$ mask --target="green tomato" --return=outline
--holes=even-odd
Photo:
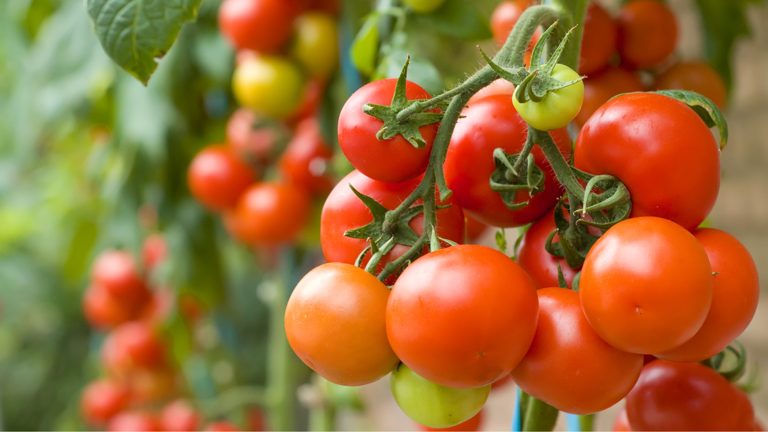
[[[428,13],[433,11],[440,7],[446,0],[403,0],[403,3],[411,7],[415,12],[420,13]]]
[[[513,96],[513,102],[514,106],[520,115],[529,125],[538,130],[547,131],[562,128],[572,121],[580,111],[584,97],[584,83],[580,81],[569,86],[550,92],[540,102],[528,101],[522,104]],[[564,82],[577,79],[581,76],[566,65],[557,64],[552,73],[552,77]]]
[[[422,425],[432,428],[447,428],[461,423],[471,418],[481,410],[488,397],[491,386],[468,389],[461,389],[446,387],[427,380],[418,375],[405,365],[401,363],[390,375],[390,384],[392,393],[399,407],[412,419]]]
[[[304,68],[307,73],[313,77],[327,78],[333,73],[337,66],[339,57],[337,39],[337,27],[335,19],[330,15],[320,12],[309,12],[298,17],[294,22],[295,34],[291,49],[292,54]]]

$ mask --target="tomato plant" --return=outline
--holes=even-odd
[[[193,160],[188,170],[187,181],[191,194],[202,204],[213,211],[220,211],[234,207],[240,197],[255,180],[254,175],[248,165],[237,157],[232,150],[224,146],[208,146],[198,153]]]
[[[294,25],[295,33],[291,48],[291,53],[311,76],[325,78],[333,73],[338,63],[338,57],[337,28],[335,20],[329,15],[318,12],[307,12],[297,18]]]
[[[658,65],[668,58],[674,51],[678,32],[677,23],[674,15],[665,3],[654,0],[632,0],[622,7],[617,18],[618,26],[618,50],[624,63],[637,68],[650,68]]]
[[[278,0],[224,0],[219,9],[218,21],[221,32],[236,48],[253,50],[261,52],[274,52],[280,49],[289,39],[296,10],[291,5],[292,1]]]
[[[586,13],[580,58],[578,71],[581,74],[589,75],[599,71],[607,66],[616,50],[617,28],[616,22],[604,8],[596,1],[590,1]]]
[[[293,240],[298,236],[304,227],[308,217],[310,202],[307,192],[301,188],[289,183],[262,182],[254,184],[243,193],[234,209],[224,215],[225,225],[232,236],[242,243],[250,245],[274,245]]]
[[[654,83],[654,87],[659,90],[672,89],[680,89],[693,91],[701,94],[709,99],[722,109],[726,107],[727,93],[724,81],[716,71],[710,66],[703,62],[678,62],[673,65],[657,76]]]
[[[301,70],[291,61],[276,56],[263,56],[253,58],[243,62],[236,67],[232,80],[233,93],[238,102],[243,106],[275,118],[282,119],[289,117],[298,107],[301,101],[305,87],[305,78]]]

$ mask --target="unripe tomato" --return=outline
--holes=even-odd
[[[273,163],[282,150],[288,140],[288,131],[276,122],[248,109],[240,108],[233,113],[227,122],[226,131],[227,144],[241,160],[246,161],[249,165],[263,170]]]
[[[509,35],[522,14],[526,9],[534,4],[534,0],[513,0],[509,1],[503,1],[497,5],[490,19],[490,24],[494,39],[498,46],[502,46],[507,40]],[[537,28],[527,50],[531,51],[540,37],[542,31]]]
[[[142,246],[141,256],[145,269],[151,271],[167,258],[167,245],[165,239],[162,234],[154,233],[146,238]]]
[[[296,11],[295,0],[224,0],[220,6],[218,20],[220,30],[226,39],[237,49],[248,49],[263,52],[274,52],[278,50],[287,42],[291,32],[291,27]]]
[[[165,351],[162,341],[151,326],[145,323],[137,321],[123,324],[115,329],[105,340],[101,352],[102,362],[107,370],[118,374],[141,368],[154,368],[164,365]]]
[[[541,102],[530,101],[520,103],[517,98],[513,96],[513,103],[520,116],[530,125],[536,129],[546,131],[562,128],[568,125],[576,116],[581,108],[584,96],[584,83],[580,81],[563,88],[549,92]],[[552,77],[564,82],[570,81],[580,78],[578,74],[567,66],[557,63],[552,73]]]
[[[631,428],[636,431],[701,430],[745,431],[754,429],[754,413],[752,405],[744,393],[715,371],[699,363],[675,363],[657,359],[645,366],[635,387],[628,395],[626,409]]]
[[[644,90],[644,85],[636,73],[622,68],[610,67],[594,75],[588,76],[584,81],[584,99],[581,110],[573,121],[581,128],[599,108],[613,97],[623,93],[639,92]]]
[[[554,213],[552,209],[531,226],[524,235],[517,253],[517,262],[530,276],[538,288],[542,288],[558,286],[558,264],[559,264],[568,288],[572,287],[573,280],[580,269],[571,269],[564,258],[558,258],[545,251],[545,242],[550,233],[555,229]],[[553,243],[559,241],[557,233],[553,239]]]
[[[398,357],[419,375],[437,384],[458,388],[474,388],[490,384],[508,374],[522,359],[531,342],[535,330],[538,310],[535,286],[529,276],[511,259],[496,250],[484,246],[460,245],[439,250],[422,256],[405,269],[393,287],[387,306],[387,333],[391,346]],[[423,423],[415,418],[417,422],[433,427],[448,427]]]
[[[390,388],[397,404],[411,419],[422,425],[433,428],[446,428],[454,426],[468,420],[480,412],[487,399],[490,392],[490,385],[474,388],[461,389],[446,387],[427,380],[417,374],[402,363],[390,374]]]
[[[479,431],[482,423],[483,413],[484,409],[477,413],[477,414],[468,420],[451,427],[445,428],[433,428],[421,425],[418,425],[420,430],[425,431]]]
[[[109,329],[137,318],[140,314],[145,304],[129,304],[117,297],[108,290],[99,285],[90,285],[83,295],[83,311],[86,318],[91,326],[101,329]]]
[[[397,79],[392,78],[374,81],[357,90],[346,102],[340,114],[338,128],[338,138],[341,149],[352,165],[362,173],[375,180],[387,183],[398,183],[410,180],[423,174],[427,167],[433,143],[439,124],[431,124],[418,128],[427,145],[419,150],[400,135],[387,140],[379,140],[376,136],[384,123],[380,120],[363,112],[364,104],[391,105],[395,90]],[[424,89],[410,81],[406,81],[406,95],[409,100],[430,98],[430,96]]]
[[[241,197],[236,207],[230,212],[225,215],[225,224],[231,235],[239,242],[250,245],[274,245],[294,240],[300,233],[308,218],[310,203],[310,198],[304,190],[294,185],[286,183],[263,182],[252,185]]]
[[[115,381],[106,379],[102,379],[88,384],[85,388],[82,394],[80,404],[80,410],[82,418],[89,424],[93,426],[103,426],[111,418],[128,407],[130,400],[130,393],[127,387]]]
[[[403,0],[403,3],[411,7],[415,12],[420,13],[428,13],[433,11],[439,8],[446,0]]]
[[[630,426],[628,417],[627,416],[626,407],[623,407],[616,418],[613,427],[613,432],[632,432],[631,426]]]
[[[513,381],[525,392],[564,412],[583,415],[602,411],[614,405],[627,395],[639,377],[643,364],[643,356],[618,350],[601,339],[584,316],[577,292],[562,288],[543,288],[537,292],[539,300],[539,317],[535,335],[527,354],[512,372]]]
[[[757,307],[760,291],[758,272],[750,253],[736,238],[721,230],[706,228],[693,231],[694,236],[705,250],[712,268],[713,294],[712,304],[706,319],[700,330],[689,341],[674,349],[655,355],[660,358],[671,361],[686,362],[700,361],[711,357],[724,349],[746,329],[755,313]]]
[[[285,315],[286,334],[291,347],[303,362],[327,380],[340,385],[355,386],[367,384],[376,381],[394,369],[399,362],[387,339],[385,315],[389,289],[373,275],[353,265],[340,263],[328,263],[314,269],[299,282],[289,300]]]
[[[653,0],[633,0],[623,6],[617,18],[618,26],[618,49],[623,63],[633,67],[642,69],[657,66],[669,57],[674,51],[676,45],[678,29],[674,14],[664,2]]]
[[[204,431],[209,432],[235,432],[241,430],[237,426],[229,422],[225,421],[217,421],[211,423],[207,425]]]
[[[305,80],[299,68],[293,63],[280,57],[264,56],[247,60],[236,66],[232,81],[234,95],[239,104],[246,107],[278,119],[283,119],[291,115],[296,109],[301,101],[304,90]]]
[[[314,118],[308,118],[298,125],[294,136],[279,160],[279,168],[283,176],[290,182],[305,189],[311,193],[319,194],[328,193],[333,187],[334,182],[330,174],[333,152],[329,145],[322,136],[318,120]]]
[[[339,57],[337,35],[337,26],[333,17],[327,14],[319,12],[309,12],[298,17],[294,23],[295,33],[291,49],[292,55],[304,68],[309,76],[327,78],[333,73],[337,66]]]
[[[197,154],[192,161],[188,170],[187,181],[191,193],[201,204],[213,211],[220,211],[234,207],[240,197],[251,184],[256,180],[252,171],[248,165],[237,157],[230,148],[220,145],[207,146]]]
[[[614,20],[602,6],[597,1],[590,1],[586,14],[583,32],[581,49],[580,53],[579,70],[580,74],[588,75],[597,72],[606,67],[616,49],[617,37],[617,26]]]
[[[463,111],[464,118],[459,119],[452,136],[444,167],[446,181],[457,203],[469,214],[479,221],[492,226],[511,227],[524,225],[538,219],[557,202],[563,191],[541,149],[536,146],[532,152],[536,163],[545,174],[544,190],[532,197],[525,191],[518,192],[514,201],[518,203],[530,200],[529,204],[523,208],[515,211],[509,210],[501,199],[501,195],[490,188],[489,179],[496,168],[492,152],[497,148],[502,148],[508,155],[521,152],[527,139],[527,128],[514,107],[511,97],[504,95],[493,95],[479,100]],[[571,158],[571,140],[565,128],[551,132],[552,137],[566,160]]]
[[[176,431],[194,431],[198,429],[201,419],[201,417],[197,410],[190,405],[189,402],[180,399],[172,402],[164,407],[160,415],[161,430],[169,432]]]
[[[656,77],[654,87],[658,90],[666,90],[677,89],[693,91],[698,93],[708,98],[720,108],[724,110],[727,100],[727,92],[724,81],[718,73],[711,66],[706,63],[698,61],[692,62],[679,62],[675,64]]]
[[[678,347],[693,337],[703,324],[712,303],[712,270],[706,252],[693,235],[682,227],[665,219],[649,217],[627,219],[613,226],[593,245],[584,262],[579,285],[580,295],[585,315],[599,336],[613,346],[624,351],[645,354],[655,354]]]
[[[720,150],[711,131],[694,110],[683,103],[663,95],[648,93],[635,93],[620,96],[604,104],[581,129],[575,148],[574,167],[595,175],[606,174],[616,177],[624,183],[631,194],[632,204],[631,217],[654,216],[669,219],[689,230],[694,230],[706,217],[714,205],[720,186]]]
[[[155,415],[144,412],[122,412],[111,419],[107,426],[107,430],[111,432],[152,432],[161,430],[158,420]]]

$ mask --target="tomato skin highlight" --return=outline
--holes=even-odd
[[[595,1],[590,1],[588,7],[586,14],[582,39],[582,45],[578,70],[580,74],[589,75],[604,69],[608,64],[612,56],[616,50],[617,38],[617,26],[615,21],[610,15],[600,4]]]
[[[668,219],[691,231],[698,227],[714,206],[720,187],[720,150],[710,130],[692,109],[681,102],[662,95],[649,93],[635,93],[620,96],[604,104],[584,125],[576,142],[574,162],[576,168],[596,175],[607,174],[616,177],[626,185],[631,195],[632,203],[631,217],[654,216]],[[681,167],[681,161],[685,161],[685,166]]]
[[[711,66],[703,62],[697,61],[695,62],[680,62],[676,63],[656,77],[654,85],[657,90],[674,89],[679,89],[693,91],[703,95],[709,99],[721,109],[725,108],[727,100],[727,90],[724,82],[718,73]]]
[[[221,34],[235,47],[239,49],[248,49],[261,52],[275,52],[287,42],[291,32],[295,11],[291,4],[294,0],[224,0],[219,9],[218,21]]]
[[[581,128],[599,108],[613,97],[623,93],[639,92],[645,89],[644,84],[634,72],[626,69],[615,67],[610,67],[596,74],[588,76],[584,81],[584,100],[581,110],[573,121]]]
[[[627,397],[627,414],[632,430],[641,431],[692,430],[726,430],[739,431],[754,430],[754,412],[751,404],[745,393],[729,382],[715,371],[699,363],[676,363],[663,360],[656,360],[645,366],[635,387]]]
[[[241,243],[248,245],[275,245],[294,240],[304,227],[308,217],[310,205],[310,198],[305,190],[289,183],[264,182],[253,184],[248,190],[244,192],[234,210],[224,215],[225,225],[232,236]]]
[[[387,301],[390,294],[389,289],[374,276],[355,266],[341,263],[328,263],[315,268],[300,281],[289,300],[285,315],[285,327],[288,340],[292,348],[302,361],[324,378],[336,384],[351,386],[365,385],[378,380],[394,369],[399,362],[387,339],[385,316]]]
[[[200,415],[187,401],[179,399],[172,402],[165,406],[160,415],[161,430],[170,432],[177,431],[181,432],[186,431],[193,431],[197,430],[201,421]]]
[[[586,317],[600,337],[613,346],[624,351],[642,354],[655,354],[676,348],[692,338],[701,327],[707,316],[712,300],[712,272],[706,252],[693,235],[680,226],[662,218],[643,217],[625,220],[613,226],[592,246],[583,265],[579,286],[579,292]]]
[[[581,108],[584,96],[584,82],[580,80],[568,86],[546,93],[542,101],[536,102],[532,100],[525,102],[519,102],[515,96],[513,100],[514,106],[522,118],[535,129],[546,131],[558,129],[565,127],[577,116]],[[551,76],[563,82],[575,81],[581,77],[576,72],[565,65],[556,64]]]
[[[190,165],[187,178],[189,188],[192,194],[202,205],[213,211],[220,211],[234,207],[240,197],[255,180],[254,174],[246,163],[239,159],[230,148],[219,145],[207,146],[195,156]]]
[[[632,0],[622,7],[617,18],[618,26],[618,49],[623,63],[638,69],[650,68],[658,65],[671,56],[675,49],[678,33],[676,20],[673,13],[665,3],[654,0]]]
[[[155,415],[143,412],[122,412],[111,419],[107,425],[107,430],[111,432],[152,432],[161,430],[158,420]]]
[[[736,238],[721,230],[705,228],[696,230],[693,234],[707,253],[713,272],[713,296],[712,305],[702,327],[693,338],[673,350],[657,354],[656,356],[669,361],[684,362],[700,361],[711,357],[724,349],[744,331],[751,321],[756,311],[760,293],[758,272],[754,262],[748,251]]]
[[[489,179],[495,168],[492,151],[500,147],[508,154],[519,153],[525,145],[527,134],[527,126],[515,109],[511,97],[504,95],[493,95],[481,99],[463,111],[464,118],[459,119],[451,139],[444,167],[446,181],[456,201],[466,212],[479,221],[496,227],[516,227],[535,221],[554,205],[564,191],[538,145],[532,151],[536,163],[545,173],[544,190],[531,198],[527,191],[519,191],[514,202],[524,202],[530,198],[530,203],[520,210],[512,211],[506,207],[499,194],[490,188]],[[559,129],[551,132],[556,144],[566,159],[571,159],[571,142],[566,129]]]
[[[380,120],[363,112],[364,104],[391,105],[397,79],[392,78],[374,81],[357,90],[346,102],[340,114],[338,126],[338,134],[339,144],[344,154],[353,166],[368,177],[386,183],[399,183],[413,179],[424,173],[427,167],[433,143],[439,124],[437,123],[420,127],[419,130],[426,143],[425,147],[417,149],[400,135],[387,140],[377,140],[376,135],[385,123]],[[409,100],[430,98],[429,93],[413,82],[406,81],[406,95]]]
[[[539,317],[535,336],[526,355],[512,372],[512,378],[523,391],[567,413],[584,415],[602,411],[617,403],[629,393],[640,374],[643,364],[643,356],[618,350],[605,342],[593,330],[582,311],[578,293],[565,288],[544,288],[537,291],[539,302]]]
[[[387,335],[393,350],[403,362],[421,377],[444,386],[456,388],[474,388],[487,385],[505,376],[519,363],[531,342],[535,329],[538,310],[535,286],[529,276],[507,256],[495,250],[483,246],[459,245],[432,252],[416,260],[401,274],[394,286],[387,305]]]
[[[128,407],[130,402],[130,393],[128,388],[113,380],[106,379],[102,379],[90,383],[86,386],[82,394],[80,404],[80,410],[82,418],[89,424],[93,426],[103,426],[111,418]]]
[[[517,253],[517,262],[529,275],[539,289],[549,287],[558,286],[558,264],[559,264],[568,287],[571,288],[573,280],[580,269],[571,269],[564,258],[558,258],[545,251],[545,242],[550,233],[555,230],[554,213],[554,208],[532,225],[524,235]],[[558,241],[559,237],[556,233],[553,242]]]

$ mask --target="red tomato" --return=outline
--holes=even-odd
[[[122,412],[111,419],[107,426],[107,430],[113,432],[152,432],[161,430],[158,420],[154,415],[143,412]]]
[[[333,179],[329,173],[333,152],[321,134],[319,123],[316,118],[309,118],[299,124],[293,138],[279,160],[279,167],[283,176],[292,183],[303,188],[309,192],[318,194],[327,193],[333,188]]]
[[[507,386],[507,384],[511,383],[512,381],[511,375],[505,375],[505,376],[491,384],[492,390],[493,392],[493,390]]]
[[[698,61],[692,62],[679,62],[675,64],[656,77],[654,85],[657,90],[676,89],[693,91],[703,95],[709,99],[721,109],[725,108],[727,97],[727,91],[723,80],[718,73],[711,66],[706,63]]]
[[[140,319],[151,325],[161,325],[165,319],[169,317],[173,309],[176,300],[174,291],[167,287],[161,287],[153,291],[151,299],[142,312]]]
[[[600,336],[608,343],[621,350],[643,354],[655,354],[678,347],[691,338],[701,328],[712,302],[712,272],[706,252],[691,234],[679,225],[661,218],[643,217],[623,221],[610,228],[594,245],[587,255],[582,271],[579,286],[582,305],[587,318]]]
[[[295,111],[289,119],[289,122],[297,122],[315,115],[319,108],[326,86],[326,79],[322,78],[310,78],[307,82],[301,101]]]
[[[466,236],[467,242],[473,242],[478,240],[490,227],[483,223],[478,221],[467,214],[465,214],[465,220]]]
[[[524,235],[517,253],[517,262],[531,277],[538,288],[554,287],[559,285],[558,276],[558,264],[559,264],[568,287],[571,288],[573,280],[580,269],[571,269],[564,258],[558,258],[545,251],[545,242],[550,233],[555,229],[554,210],[551,210],[531,226]],[[553,239],[553,243],[559,240],[557,233]]]
[[[91,270],[91,278],[93,283],[101,286],[107,290],[115,297],[133,307],[144,304],[149,296],[149,292],[140,274],[133,256],[128,251],[106,250],[99,255],[93,264]]]
[[[203,431],[210,432],[233,432],[241,430],[232,423],[225,421],[217,421],[209,424]]]
[[[583,80],[585,92],[584,99],[581,110],[574,120],[579,127],[582,127],[587,121],[599,108],[613,97],[623,93],[639,92],[644,90],[644,86],[641,80],[634,72],[621,68],[614,68],[610,67],[597,74],[590,76]]]
[[[460,245],[432,252],[414,261],[400,276],[392,289],[387,306],[386,318],[388,339],[395,353],[406,365],[421,377],[444,386],[456,388],[474,388],[490,384],[508,374],[522,359],[532,340],[536,325],[538,311],[535,286],[528,275],[507,256],[493,249],[482,246]]]
[[[582,128],[575,147],[575,167],[592,174],[609,174],[621,180],[630,191],[632,200],[632,217],[655,216],[671,220],[690,230],[695,229],[706,217],[714,205],[720,186],[720,149],[708,127],[692,109],[681,102],[659,94],[635,93],[618,97],[603,105]]]
[[[257,406],[253,406],[248,408],[246,414],[247,430],[252,431],[266,431],[270,429],[267,426],[266,417],[262,409]]]
[[[523,391],[567,413],[584,415],[602,411],[617,403],[628,394],[639,377],[643,364],[643,356],[618,350],[601,339],[584,316],[577,292],[562,288],[544,288],[538,290],[539,308],[539,317],[535,335],[527,354],[512,372],[512,378]]]
[[[285,314],[285,326],[287,338],[294,351],[301,360],[325,379],[337,384],[349,386],[363,385],[376,381],[394,369],[399,363],[387,339],[385,316],[389,289],[373,275],[353,265],[341,263],[328,263],[314,269],[301,280],[290,297]]]
[[[498,4],[493,13],[490,20],[491,29],[495,40],[498,46],[502,46],[506,42],[509,35],[522,14],[528,7],[532,6],[535,2],[531,0],[515,0],[511,1],[504,1]],[[538,28],[529,44],[529,51],[533,49],[541,34]]]
[[[298,0],[224,0],[219,9],[218,23],[221,32],[236,49],[249,49],[261,52],[274,52],[279,50],[289,39],[292,29],[292,24],[298,10]]]
[[[112,294],[111,292],[99,285],[91,285],[85,292],[83,296],[83,311],[86,318],[91,326],[101,329],[109,329],[121,324],[132,320],[138,317],[141,313],[143,304],[128,304]]]
[[[255,180],[253,173],[249,166],[238,158],[230,148],[219,145],[205,147],[195,156],[190,165],[188,172],[188,185],[192,194],[201,204],[214,211],[219,211],[231,208],[235,205],[240,197]]]
[[[451,427],[445,428],[432,428],[418,424],[419,429],[423,431],[479,431],[482,423],[483,415],[483,410],[482,410],[468,420]]]
[[[115,381],[104,379],[88,383],[82,394],[80,404],[80,410],[82,418],[89,424],[93,426],[103,426],[111,418],[128,407],[130,400],[130,394],[128,388]]]
[[[160,415],[160,422],[162,431],[193,431],[197,430],[201,420],[201,417],[197,410],[186,401],[180,399],[172,402],[165,406]]]
[[[165,351],[162,341],[153,328],[148,324],[136,321],[123,324],[115,329],[105,340],[101,352],[102,361],[106,369],[117,374],[143,368],[156,368],[164,365]]]
[[[250,245],[274,245],[292,241],[299,235],[308,218],[310,203],[309,195],[302,189],[289,183],[264,182],[255,184],[243,193],[236,207],[232,212],[225,214],[225,224],[231,235],[242,243]]]
[[[676,45],[678,29],[674,14],[665,3],[655,0],[633,0],[622,7],[617,18],[618,26],[618,49],[623,63],[636,68],[650,68],[658,65],[668,58],[674,51]]]
[[[503,79],[497,79],[487,86],[481,89],[470,98],[467,104],[472,105],[487,97],[495,95],[505,95],[511,98],[513,96],[515,88],[514,84]]]
[[[424,173],[427,167],[432,146],[439,124],[424,125],[419,130],[426,143],[425,148],[417,149],[400,135],[388,140],[377,140],[376,135],[384,124],[381,120],[364,113],[362,109],[365,104],[391,105],[397,79],[392,78],[375,81],[364,86],[355,92],[346,102],[340,114],[338,128],[338,137],[340,146],[344,154],[356,169],[372,179],[387,183],[400,183],[417,177]],[[429,93],[415,83],[406,81],[406,95],[409,100],[430,98]]]
[[[563,192],[563,188],[558,182],[541,149],[537,145],[532,152],[536,163],[545,173],[544,191],[534,195],[527,206],[519,210],[511,211],[504,204],[499,193],[490,189],[489,180],[495,168],[492,152],[497,148],[501,148],[508,154],[518,153],[523,149],[527,135],[527,125],[520,117],[513,105],[512,98],[504,95],[494,95],[482,99],[463,111],[465,118],[459,119],[453,134],[444,167],[444,172],[448,187],[453,191],[456,202],[469,214],[481,222],[494,226],[507,227],[521,226],[534,221],[554,205]],[[570,159],[571,151],[571,142],[566,129],[559,129],[551,132],[556,143],[566,159]],[[530,195],[525,191],[519,191],[514,202],[522,202],[529,199]]]
[[[245,161],[252,166],[264,169],[269,166],[280,152],[287,138],[287,132],[272,121],[263,116],[259,115],[248,109],[242,108],[234,112],[227,121],[226,132],[227,144],[241,160]]]
[[[645,366],[635,387],[628,395],[626,409],[631,429],[636,431],[699,430],[747,431],[754,429],[754,413],[751,403],[744,393],[715,371],[699,363],[675,363],[657,359]]]
[[[694,231],[693,235],[703,247],[708,256],[713,272],[713,296],[711,308],[703,325],[693,338],[679,347],[667,352],[656,354],[657,357],[671,361],[684,362],[700,361],[711,357],[724,349],[746,329],[756,312],[760,291],[758,272],[750,253],[736,238],[721,230],[706,228]]]
[[[613,428],[613,432],[632,432],[631,425],[630,427],[629,421],[626,410],[626,407],[623,407],[617,417],[614,423]]]
[[[165,260],[167,253],[167,245],[162,234],[156,233],[146,238],[142,246],[142,260],[145,267],[148,271],[152,270],[163,261]]]
[[[597,72],[606,67],[616,49],[617,29],[616,23],[606,10],[595,1],[590,1],[586,14],[582,39],[579,67],[579,73],[587,75]]]
[[[371,197],[390,210],[394,209],[418,186],[420,179],[394,184],[379,182],[366,177],[358,171],[353,171],[338,183],[325,202],[321,217],[321,244],[324,256],[328,262],[338,262],[354,264],[358,256],[369,244],[366,240],[347,237],[343,235],[348,230],[364,226],[373,220],[370,211],[352,191],[350,185],[361,193]],[[451,198],[447,202],[438,205],[452,205],[448,208],[437,210],[437,236],[463,244],[464,234],[464,214]],[[377,273],[383,269],[385,264],[396,259],[410,248],[404,245],[396,245],[393,250],[382,258],[377,269]],[[409,225],[419,236],[423,233],[423,214],[412,218]],[[363,266],[369,261],[371,253],[367,253],[363,261]],[[394,283],[394,275],[385,282],[389,284]]]

